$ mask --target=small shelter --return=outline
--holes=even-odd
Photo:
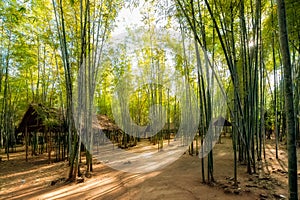
[[[53,108],[46,107],[45,105],[38,103],[40,104],[30,104],[21,121],[18,128],[18,132],[26,133],[25,132],[27,128],[27,132],[49,132],[47,131],[56,132],[60,132],[64,130],[64,122],[62,112],[57,109]]]
[[[231,122],[230,122],[222,116],[219,116],[218,118],[213,121],[213,126],[215,126],[215,130],[216,132],[218,131],[222,131],[217,129],[222,128],[223,128],[223,130],[219,137],[219,142],[217,143],[221,143],[221,138],[222,132],[225,136],[227,132],[228,133],[232,134],[231,133],[230,128],[228,127],[232,127],[232,126]]]
[[[100,114],[98,114],[97,117],[97,123],[94,122],[95,120],[93,122],[93,129],[95,129],[99,130],[103,133],[105,134],[106,137],[104,137],[104,135],[98,134],[95,135],[95,141],[102,143],[105,139],[105,138],[109,138],[113,143],[118,142],[119,142],[121,136],[123,132],[122,131],[115,123],[115,122],[106,115]]]
[[[216,126],[226,126],[227,127],[228,126],[232,126],[231,122],[230,122],[223,117],[221,116],[218,117],[218,118],[214,120],[213,125]]]
[[[168,139],[169,138],[171,134],[176,134],[177,128],[176,130],[175,123],[165,123],[161,130],[157,130],[157,131],[156,133],[155,130],[153,130],[154,128],[149,125],[148,124],[144,131],[144,136],[142,137],[150,139],[148,136],[150,132],[150,135],[153,135],[153,131],[155,135],[159,133],[160,134],[162,134],[165,139]]]
[[[173,122],[169,123],[165,123],[164,128],[163,126],[162,132],[165,140],[166,139],[170,139],[172,135],[172,138],[177,132],[178,128],[177,128],[175,123]]]
[[[170,133],[174,133],[178,130],[177,129],[175,125],[176,124],[172,122],[168,124],[168,122],[167,124],[166,122],[163,128],[164,133],[165,132],[170,131]]]
[[[64,122],[63,113],[59,110],[54,108],[50,108],[42,104],[38,103],[38,104],[34,103],[30,104],[21,121],[18,127],[17,132],[22,134],[23,138],[25,138],[26,154],[26,162],[28,158],[28,146],[31,144],[32,154],[43,153],[45,146],[49,156],[49,162],[50,160],[51,152],[55,147],[56,153],[56,158],[58,161],[61,151],[62,155],[62,158],[64,158],[66,151],[66,134],[61,134],[66,132],[65,127],[66,127]]]
[[[99,115],[101,114],[97,115],[97,118],[100,126],[99,128],[103,131],[107,133],[110,132],[114,132],[121,131],[121,129],[116,125],[114,121],[110,119],[107,115]]]

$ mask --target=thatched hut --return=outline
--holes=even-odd
[[[178,129],[178,128],[174,122],[170,122],[172,123],[167,124],[169,123],[165,123],[165,124],[162,130],[163,135],[164,139],[170,139],[171,135],[172,137],[177,133]]]
[[[30,104],[21,121],[17,130],[20,132],[25,133],[25,132],[27,128],[27,132],[49,132],[47,131],[56,132],[60,132],[64,131],[64,121],[63,117],[62,112],[57,109],[53,108],[46,107],[45,105],[38,103],[40,104]]]
[[[56,159],[59,160],[60,152],[62,153],[62,158],[64,158],[66,151],[66,134],[63,134],[66,132],[63,114],[60,110],[54,108],[50,108],[44,105],[39,103],[40,104],[30,104],[21,121],[17,129],[17,132],[20,133],[23,138],[25,138],[26,154],[26,161],[28,156],[28,146],[31,144],[32,154],[43,153],[45,149],[49,155],[49,159],[50,161],[51,151],[54,150],[56,151]]]
[[[232,126],[231,122],[230,122],[222,116],[219,116],[218,118],[214,120],[213,125],[216,126],[226,126],[227,127],[228,126]]]
[[[172,122],[172,123],[167,124],[169,123],[165,123],[164,127],[163,127],[162,131],[166,132],[170,131],[170,133],[175,133],[177,130],[175,123]]]
[[[219,137],[219,143],[221,143],[221,135],[224,134],[222,135],[226,136],[226,133],[230,133],[231,136],[231,129],[232,125],[231,122],[230,122],[222,116],[220,116],[213,121],[213,126],[215,126],[215,131],[217,132],[222,131],[217,129],[223,129],[222,132]]]
[[[103,143],[107,138],[113,142],[113,143],[118,142],[119,142],[120,134],[121,136],[123,132],[122,131],[115,123],[115,122],[106,115],[99,114],[98,116],[97,114],[97,120],[93,120],[93,129],[96,129],[96,132],[98,132],[98,134],[95,134],[95,142],[99,144]]]
[[[114,121],[110,119],[107,115],[97,115],[98,123],[99,121],[99,126],[100,130],[101,130],[105,132],[117,132],[122,130],[116,125]]]

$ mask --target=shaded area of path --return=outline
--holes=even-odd
[[[273,149],[268,145],[267,157],[269,170],[272,176],[272,182],[267,180],[260,181],[255,175],[247,175],[245,166],[239,166],[238,173],[239,186],[241,190],[240,194],[228,193],[225,189],[232,184],[231,178],[233,175],[233,160],[231,142],[230,138],[224,138],[222,144],[217,144],[214,149],[214,172],[217,183],[210,186],[206,184],[201,183],[201,161],[198,157],[185,154],[169,166],[160,170],[143,174],[131,174],[115,170],[95,161],[93,177],[85,180],[85,182],[80,184],[59,182],[51,187],[51,181],[66,177],[68,167],[67,162],[54,163],[50,164],[42,160],[42,157],[33,158],[27,163],[16,157],[12,160],[6,161],[0,163],[0,199],[107,199],[116,200],[131,199],[136,200],[167,199],[208,199],[221,200],[260,199],[260,195],[266,195],[268,199],[276,199],[271,195],[275,192],[287,196],[287,179],[285,173],[279,173],[278,170],[282,168],[275,159],[268,159],[272,157]],[[281,162],[286,162],[286,157],[283,150],[280,159]],[[268,183],[271,187],[265,187]],[[247,185],[251,185],[250,189]]]

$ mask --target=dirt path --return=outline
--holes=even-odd
[[[61,178],[66,177],[67,167],[67,162],[54,163],[48,164],[46,158],[42,156],[30,158],[29,162],[24,162],[24,152],[14,153],[9,162],[4,159],[0,164],[0,199],[113,199],[141,199],[145,200],[156,199],[204,199],[224,200],[239,199],[280,199],[279,195],[288,196],[287,192],[286,153],[283,149],[280,152],[280,157],[279,161],[273,158],[274,150],[269,143],[267,146],[267,162],[263,168],[263,176],[256,175],[247,175],[245,166],[239,166],[238,171],[239,188],[235,189],[232,187],[233,165],[232,153],[230,139],[223,139],[223,144],[217,144],[214,149],[214,171],[216,183],[209,185],[201,183],[201,162],[198,157],[185,154],[172,164],[161,170],[144,174],[133,174],[117,171],[99,163],[94,164],[93,178],[86,178],[84,182],[79,184],[60,182]]]

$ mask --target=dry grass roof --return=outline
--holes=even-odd
[[[97,115],[98,123],[99,123],[99,127],[101,130],[112,131],[117,131],[121,130],[115,123],[115,122],[106,115]]]
[[[58,109],[48,107],[42,104],[30,104],[21,121],[18,127],[17,132],[25,132],[26,126],[28,132],[49,132],[47,131],[56,132],[62,132],[66,128],[64,121],[62,112]],[[120,131],[121,129],[115,124],[114,120],[110,119],[107,115],[97,115],[97,120],[93,120],[93,128],[99,128],[99,129],[111,132],[114,131]]]
[[[163,130],[168,130],[168,129],[172,130],[176,130],[177,129],[175,125],[176,124],[172,122],[172,124],[171,122],[168,126],[168,122],[167,124],[166,122],[163,128]]]
[[[218,118],[214,120],[213,125],[216,126],[232,126],[231,122],[230,122],[223,117],[221,116],[218,117]]]
[[[26,126],[28,132],[46,132],[50,131],[55,132],[59,132],[64,130],[64,122],[62,112],[57,109],[53,108],[50,108],[44,105],[39,103],[40,104],[30,104],[21,121],[18,128],[18,132],[25,132]]]

